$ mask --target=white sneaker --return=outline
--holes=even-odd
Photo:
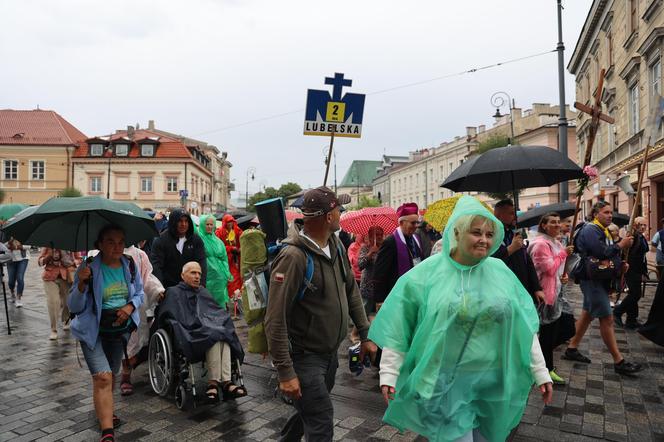
[[[57,340],[58,336],[57,332],[56,331],[52,331],[49,336],[49,340]]]
[[[20,299],[21,298],[17,298],[15,304],[15,305],[17,308],[21,308],[23,305]]]
[[[63,330],[66,331],[70,330],[70,321],[68,321],[64,324],[63,325]]]

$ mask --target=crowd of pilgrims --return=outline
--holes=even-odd
[[[634,232],[621,232],[611,223],[610,204],[596,203],[591,215],[571,233],[571,218],[562,219],[557,213],[546,213],[530,232],[516,229],[514,204],[509,200],[497,202],[492,214],[471,197],[461,198],[443,233],[424,222],[415,203],[407,203],[398,208],[398,229],[387,236],[380,226],[370,227],[367,234],[351,236],[327,217],[332,242],[343,245],[370,328],[353,326],[347,335],[351,342],[374,341],[381,349],[371,358],[380,369],[380,387],[388,407],[384,420],[400,429],[409,429],[436,440],[503,440],[520,419],[532,382],[540,388],[544,403],[551,401],[551,384],[567,382],[556,370],[553,352],[561,344],[568,343],[562,358],[589,364],[591,360],[577,349],[591,321],[599,318],[603,339],[614,360],[616,373],[632,374],[642,370],[638,363],[625,361],[618,349],[612,327],[643,328],[644,335],[662,345],[662,329],[655,316],[656,304],[645,326],[638,321],[638,302],[642,295],[642,282],[648,279],[647,251],[657,247],[658,271],[663,263],[659,233],[649,242],[643,235],[647,227],[645,219],[637,218]],[[146,358],[151,323],[158,305],[173,296],[198,298],[220,311],[220,327],[219,336],[202,350],[210,372],[206,397],[212,401],[246,396],[247,389],[230,381],[230,356],[242,358],[243,351],[228,315],[236,315],[244,286],[240,238],[244,234],[231,215],[224,215],[220,227],[212,215],[201,216],[197,227],[188,213],[180,209],[154,217],[161,236],[125,248],[123,228],[109,225],[98,234],[97,250],[81,252],[42,248],[37,259],[42,272],[51,332],[48,339],[57,340],[59,325],[64,333],[72,328],[93,377],[94,402],[105,442],[112,442],[119,419],[113,413],[112,391],[118,373],[121,395],[133,394],[132,370]],[[8,266],[10,295],[16,307],[21,307],[30,247],[10,238],[6,244],[13,257]],[[583,256],[612,261],[618,267],[613,278],[597,280],[585,273],[569,275],[565,263],[582,248]],[[135,323],[124,346],[102,338],[105,311],[113,311],[114,324]],[[584,297],[582,315],[576,319],[569,299],[569,286],[579,282]],[[314,225],[305,210],[304,222],[295,221],[288,234],[307,237]],[[84,293],[95,293],[102,306],[86,301]],[[518,363],[507,369],[506,353]],[[310,435],[304,413],[302,432]],[[620,261],[622,250],[629,250],[628,259]],[[284,274],[277,273],[276,282],[283,282]],[[248,231],[260,230],[259,226],[251,225]],[[86,310],[93,318],[86,322]]]

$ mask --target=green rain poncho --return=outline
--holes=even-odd
[[[397,382],[395,399],[391,402],[384,416],[386,422],[402,430],[409,429],[434,441],[454,441],[475,428],[490,441],[504,441],[512,428],[518,424],[525,408],[533,380],[530,369],[530,354],[533,338],[538,329],[538,317],[531,298],[514,275],[500,259],[486,258],[471,267],[461,265],[450,257],[450,251],[456,247],[454,228],[462,215],[481,215],[495,223],[493,244],[489,256],[497,250],[504,237],[502,224],[474,198],[465,196],[459,200],[444,232],[442,253],[430,257],[401,277],[387,298],[371,326],[369,336],[378,346],[404,353],[405,357]]]
[[[228,281],[232,278],[229,268],[227,253],[224,243],[213,233],[207,233],[205,229],[206,220],[211,217],[214,219],[211,215],[205,215],[200,217],[198,229],[198,233],[204,243],[205,247],[207,262],[207,276],[206,287],[213,297],[222,308],[226,308],[226,305],[229,300],[227,285]]]

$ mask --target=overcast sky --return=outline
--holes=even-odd
[[[324,175],[323,152],[330,139],[302,135],[306,89],[325,89],[324,77],[340,71],[353,81],[352,92],[367,93],[361,139],[336,139],[339,183],[352,159],[379,159],[383,153],[404,155],[411,150],[433,146],[465,133],[465,126],[492,125],[490,97],[495,91],[507,91],[522,109],[534,102],[558,103],[557,60],[555,53],[482,71],[373,95],[374,92],[555,49],[557,40],[556,0],[377,1],[253,0],[124,1],[72,0],[0,0],[0,108],[55,110],[88,136],[101,135],[138,123],[144,127],[151,118],[162,129],[201,139],[226,150],[233,165],[231,177],[244,193],[247,167],[256,167],[256,180],[249,185],[252,193],[261,185],[276,186],[291,180],[304,186],[321,184]],[[592,0],[566,0],[563,21],[567,65]],[[566,90],[568,104],[574,97],[574,78],[567,73]],[[295,111],[300,111],[253,124],[232,127],[249,121]]]

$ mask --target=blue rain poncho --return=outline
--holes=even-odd
[[[512,428],[518,424],[525,408],[533,380],[530,368],[530,354],[534,336],[538,329],[538,317],[530,296],[515,276],[501,260],[489,257],[470,267],[459,264],[450,257],[450,253],[456,246],[455,229],[468,219],[465,215],[480,215],[494,223],[494,242],[487,256],[492,255],[503,241],[503,224],[474,198],[465,196],[459,200],[444,232],[442,253],[427,259],[400,278],[381,308],[370,329],[369,338],[382,348],[387,348],[406,354],[397,382],[395,399],[391,401],[384,416],[384,421],[403,431],[408,429],[435,441],[454,441],[475,428],[489,441],[504,441]]]

